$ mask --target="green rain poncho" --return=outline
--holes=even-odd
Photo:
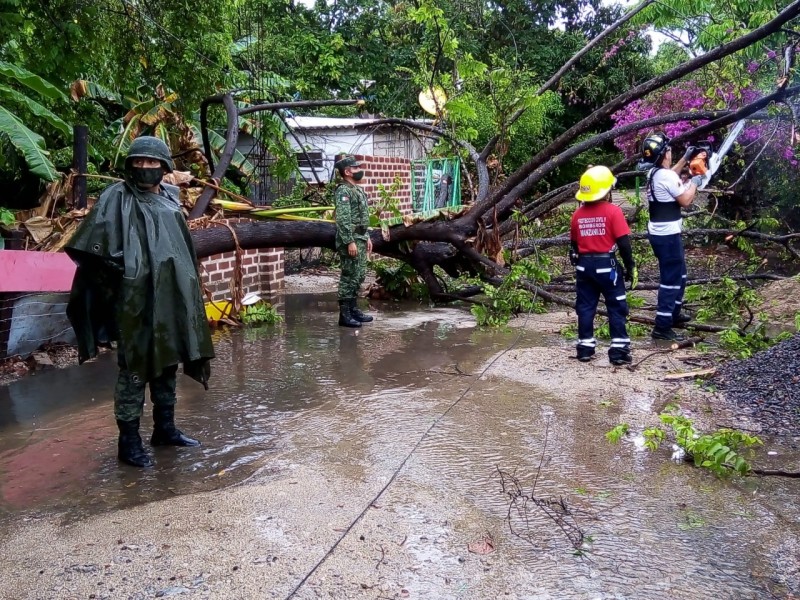
[[[64,250],[78,264],[67,312],[77,337],[80,363],[97,355],[97,341],[118,340],[124,352],[128,370],[148,381],[160,374],[164,368],[181,363],[185,374],[206,386],[214,353],[201,295],[200,281],[192,240],[178,201],[178,188],[161,184],[161,194],[143,192],[127,181],[115,184],[106,189]]]

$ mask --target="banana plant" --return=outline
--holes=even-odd
[[[0,128],[0,134],[15,150],[21,154],[31,173],[44,180],[52,182],[58,179],[59,175],[49,157],[44,138],[28,126],[17,111],[23,110],[46,123],[68,139],[71,135],[71,126],[55,114],[38,100],[20,91],[19,87],[26,88],[45,100],[60,102],[68,100],[66,94],[49,82],[39,76],[16,65],[0,60]]]

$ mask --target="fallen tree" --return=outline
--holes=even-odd
[[[391,124],[435,135],[461,149],[472,161],[471,169],[477,179],[473,188],[474,202],[462,213],[406,225],[396,225],[383,232],[371,233],[375,253],[400,259],[413,266],[428,287],[432,298],[445,301],[461,297],[444,288],[433,268],[439,267],[452,277],[467,274],[489,283],[496,282],[508,272],[501,259],[503,240],[516,231],[517,223],[511,216],[516,211],[531,219],[542,217],[574,196],[574,186],[565,186],[538,197],[532,196],[533,189],[557,169],[581,154],[626,133],[687,120],[706,120],[710,122],[674,139],[675,143],[695,139],[747,117],[781,118],[781,111],[763,112],[768,108],[774,108],[800,92],[800,86],[790,86],[788,76],[779,81],[774,92],[735,111],[699,111],[665,114],[592,135],[617,110],[696,71],[763,41],[780,31],[800,15],[800,0],[795,0],[768,22],[744,35],[693,58],[676,67],[622,93],[559,135],[525,164],[497,185],[491,186],[488,162],[500,139],[496,135],[480,151],[441,127],[403,119],[387,119],[376,121],[375,126]],[[230,227],[195,227],[193,235],[200,258],[240,248],[279,247],[334,247],[334,225],[320,222],[274,221],[233,223]],[[778,236],[731,229],[724,231],[701,231],[703,235],[743,236],[780,244],[798,259],[800,254],[794,246],[796,234]],[[234,143],[237,114],[231,94],[224,94],[212,100],[225,105],[229,117],[228,144]],[[544,300],[572,305],[570,301],[556,296],[530,280],[522,283]],[[223,154],[213,173],[218,177],[224,174],[230,160],[229,152]],[[525,240],[530,249],[542,244],[566,243],[560,240]],[[561,70],[540,89],[540,93],[553,88],[565,69]],[[621,161],[613,170],[623,176],[632,161]],[[246,108],[249,113],[276,109],[272,104]],[[601,33],[598,38],[605,36],[625,22],[625,17]],[[521,109],[510,116],[506,128],[522,115]],[[191,216],[198,217],[199,207]]]

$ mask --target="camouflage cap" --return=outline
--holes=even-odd
[[[358,160],[352,155],[343,155],[339,160],[335,162],[334,166],[338,171],[342,172],[345,168],[352,167],[362,166],[362,163]]]

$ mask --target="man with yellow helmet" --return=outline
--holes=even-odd
[[[593,335],[593,326],[599,298],[602,293],[608,311],[611,336],[611,344],[608,352],[609,360],[614,365],[631,364],[630,341],[626,328],[628,309],[624,280],[634,282],[636,270],[629,234],[630,229],[620,208],[611,203],[611,191],[617,180],[606,166],[593,166],[582,175],[576,199],[582,203],[572,216],[570,239],[570,260],[576,269],[576,311],[578,319],[577,359],[585,363],[591,360],[595,353],[596,341]],[[615,252],[618,248],[625,268],[619,265]]]

